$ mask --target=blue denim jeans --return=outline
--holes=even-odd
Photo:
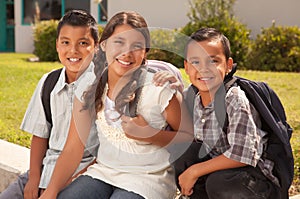
[[[28,181],[29,171],[26,172],[18,176],[18,178],[12,183],[1,193],[0,194],[0,199],[23,199],[24,197],[24,190],[25,186]]]
[[[83,176],[80,176],[68,186],[60,192],[57,198],[58,199],[71,199],[69,198],[76,199],[144,199],[143,197],[135,193],[116,187],[99,180],[86,175],[81,175]]]

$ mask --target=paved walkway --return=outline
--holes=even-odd
[[[0,193],[6,187],[21,173],[26,172],[29,167],[29,163],[30,151],[29,149],[0,139],[0,189]],[[290,199],[300,199],[300,195],[295,195],[297,196],[291,196]]]

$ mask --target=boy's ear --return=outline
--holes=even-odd
[[[232,70],[233,66],[233,59],[230,57],[227,62],[227,71],[226,72],[228,73]]]
[[[106,41],[102,41],[100,44],[100,47],[103,52],[105,52],[106,46]]]
[[[188,70],[189,68],[187,60],[184,60],[184,68],[186,73],[188,74]]]
[[[56,50],[58,53],[58,40],[56,38]]]

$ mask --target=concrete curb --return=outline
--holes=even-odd
[[[1,175],[0,182],[0,193],[12,182],[16,179],[19,174],[23,173],[28,170],[29,166],[30,153],[30,149],[5,141],[0,139],[0,177]],[[300,199],[300,195],[294,195],[296,196],[292,196],[288,199]]]
[[[17,145],[0,139],[0,177],[1,175],[0,182],[0,192],[1,192],[12,182],[16,179],[18,175],[28,170],[29,167],[30,151],[28,148]]]

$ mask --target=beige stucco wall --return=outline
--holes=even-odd
[[[133,10],[138,12],[145,18],[147,22],[149,27],[176,28],[184,26],[188,21],[187,13],[188,11],[188,5],[189,5],[187,0],[109,0],[108,8],[108,12],[109,18],[119,11],[128,10]]]
[[[242,22],[246,24],[251,30],[251,36],[254,38],[260,31],[262,27],[269,27],[272,25],[272,21],[275,20],[276,25],[285,25],[292,26],[296,25],[300,28],[300,13],[298,10],[300,6],[300,0],[236,0],[235,9],[236,17]],[[156,27],[172,29],[184,26],[188,21],[187,13],[189,9],[188,0],[108,0],[108,16],[109,18],[117,12],[124,10],[135,10],[145,17],[149,27]],[[15,20],[16,24],[15,33],[15,48],[16,52],[27,52],[31,53],[33,50],[32,31],[30,26],[21,24],[21,0],[15,0]],[[93,16],[98,20],[98,6],[95,0],[91,0],[91,11]]]
[[[262,27],[266,28],[271,26],[274,19],[276,25],[291,26],[296,26],[300,27],[300,10],[299,12],[300,4],[300,0],[236,0],[235,9],[235,13],[239,20],[247,25],[252,31],[252,36],[254,37],[260,33]]]

